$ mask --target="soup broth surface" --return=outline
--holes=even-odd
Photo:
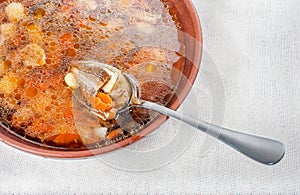
[[[165,2],[158,0],[34,0],[1,0],[0,5],[0,122],[18,135],[45,145],[74,149],[80,149],[88,147],[101,147],[112,144],[130,137],[155,120],[158,114],[142,109],[134,109],[120,120],[109,120],[105,121],[92,115],[72,97],[72,90],[66,85],[64,78],[73,61],[94,60],[111,65],[134,76],[140,84],[140,95],[142,99],[166,105],[174,94],[184,65],[184,45],[179,41],[178,32],[180,28],[175,16]]]

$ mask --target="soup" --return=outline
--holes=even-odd
[[[82,149],[88,147],[101,147],[115,143],[133,135],[152,122],[157,117],[156,113],[141,109],[132,109],[127,118],[131,119],[125,129],[121,124],[125,121],[118,121],[114,119],[105,120],[91,116],[72,96],[72,89],[66,84],[65,79],[70,67],[75,61],[86,60],[96,60],[113,66],[134,76],[140,83],[141,98],[162,104],[166,104],[174,94],[180,78],[179,72],[183,69],[183,61],[184,46],[179,41],[177,30],[181,28],[176,21],[176,17],[163,1],[153,0],[80,0],[69,1],[50,0],[16,1],[5,0],[0,3],[0,116],[1,123],[19,135],[36,142],[51,146],[73,149]],[[159,45],[160,41],[169,45]]]

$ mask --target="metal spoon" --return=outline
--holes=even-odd
[[[283,157],[285,153],[285,149],[283,144],[278,141],[266,138],[256,136],[234,131],[208,123],[201,120],[197,120],[181,114],[175,111],[163,106],[159,105],[155,103],[139,99],[137,91],[138,91],[137,84],[135,80],[128,74],[122,73],[120,76],[126,79],[130,85],[129,98],[124,104],[124,106],[119,109],[116,116],[117,117],[123,113],[134,107],[149,109],[160,113],[167,116],[172,117],[186,123],[211,136],[226,144],[236,150],[250,158],[258,162],[262,163],[266,165],[274,165],[280,161]],[[93,61],[94,67],[100,69],[110,65],[100,63],[96,61]],[[99,117],[98,113],[91,109],[91,112]],[[92,62],[90,61],[86,61],[87,64]],[[81,61],[81,63],[85,64],[85,61]],[[81,103],[85,103],[81,101]]]

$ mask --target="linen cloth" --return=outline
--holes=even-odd
[[[299,0],[282,1],[278,0],[256,0],[248,1],[226,0],[193,0],[198,11],[203,29],[204,43],[204,52],[199,76],[189,96],[182,106],[181,112],[200,119],[208,120],[228,128],[281,140],[286,145],[286,154],[284,158],[279,164],[269,167],[252,161],[221,143],[213,141],[201,133],[194,130],[177,121],[170,119],[164,125],[151,135],[131,146],[125,150],[151,155],[144,159],[116,158],[112,154],[88,159],[70,160],[47,159],[22,152],[0,143],[0,194],[45,193],[50,194],[97,194],[102,193],[125,194],[141,193],[158,194],[178,194],[182,193],[193,194],[197,193],[208,194],[300,194],[300,186],[300,76],[299,52],[300,54]],[[187,139],[189,144],[181,145],[177,140],[175,149],[168,152],[164,160],[161,153],[154,153],[163,143],[167,145],[183,131],[182,139]],[[213,91],[214,81],[221,81],[223,86],[218,90]],[[130,165],[140,165],[136,170]],[[218,91],[220,96],[214,99]],[[123,153],[119,150],[117,154]]]

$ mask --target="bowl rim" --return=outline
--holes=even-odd
[[[164,116],[159,116],[153,123],[134,135],[121,141],[111,145],[100,148],[81,150],[76,150],[72,151],[68,150],[54,150],[43,148],[39,148],[29,144],[18,141],[13,138],[14,134],[4,129],[4,127],[0,126],[0,141],[19,150],[32,154],[48,158],[68,159],[69,158],[85,158],[95,156],[104,153],[112,151],[126,146],[139,140],[147,135],[156,129],[166,121],[168,117]],[[203,38],[202,29],[200,21],[199,16],[195,7],[191,0],[181,0],[186,6],[189,10],[194,27],[195,33],[194,38],[201,44],[196,44],[194,53],[196,53],[192,68],[189,75],[187,80],[188,84],[184,86],[180,93],[172,105],[168,107],[176,111],[189,93],[196,79],[200,65],[202,57],[202,50]],[[7,132],[3,133],[2,130]]]

